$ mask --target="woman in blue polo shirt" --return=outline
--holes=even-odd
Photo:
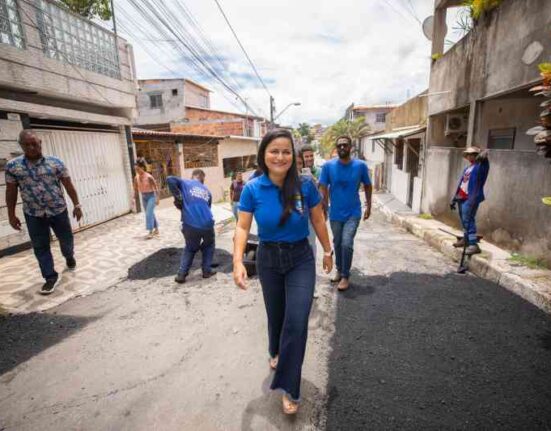
[[[245,186],[241,195],[239,216],[234,243],[234,281],[241,289],[246,289],[246,270],[243,264],[243,256],[253,216],[257,222],[260,241],[256,259],[259,278],[262,287],[268,320],[270,366],[276,371],[271,388],[283,390],[283,411],[288,414],[296,414],[300,395],[301,370],[306,346],[308,322],[316,278],[314,257],[308,241],[308,219],[311,218],[312,225],[324,249],[323,268],[327,274],[333,267],[332,251],[324,218],[320,195],[312,180],[298,175],[292,137],[289,131],[277,129],[266,134],[260,144],[257,161],[264,174]]]

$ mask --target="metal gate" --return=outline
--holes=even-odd
[[[44,154],[60,158],[66,165],[79,196],[80,202],[83,208],[83,219],[78,223],[71,216],[72,228],[76,229],[95,224],[120,216],[131,211],[131,195],[129,183],[127,179],[123,153],[124,149],[118,133],[47,130],[37,130],[37,135],[41,138]],[[73,207],[70,198],[66,197],[70,214]]]

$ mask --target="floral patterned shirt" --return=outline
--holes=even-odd
[[[57,215],[65,211],[67,207],[61,182],[61,178],[69,177],[69,173],[66,167],[62,161],[56,157],[46,156],[34,163],[26,159],[24,155],[11,160],[6,164],[5,171],[5,177],[6,183],[17,184],[21,193],[21,197],[23,202],[23,210],[25,214],[36,217],[48,217]]]

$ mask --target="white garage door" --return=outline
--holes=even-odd
[[[59,157],[66,165],[79,196],[84,215],[79,224],[71,217],[74,229],[105,221],[129,212],[131,208],[131,191],[127,180],[123,154],[126,148],[121,145],[119,133],[46,130],[36,130],[42,140],[43,154]],[[67,200],[70,214],[74,206],[67,195]]]

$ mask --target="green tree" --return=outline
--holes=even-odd
[[[89,19],[98,18],[103,20],[107,20],[111,19],[112,15],[110,4],[110,0],[61,0],[62,3],[68,7],[71,11],[84,17]]]
[[[370,132],[370,127],[365,121],[364,117],[359,117],[353,120],[342,119],[328,128],[322,137],[320,144],[320,150],[324,156],[329,155],[333,149],[335,144],[335,140],[340,136],[347,136],[351,138],[354,145],[358,150],[361,139]]]
[[[299,123],[299,124],[296,130],[297,130],[300,135],[302,139],[302,142],[305,143],[310,144],[314,137],[310,127],[309,124],[305,123]]]

